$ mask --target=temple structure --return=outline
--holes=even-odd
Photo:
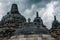
[[[56,16],[54,16],[54,21],[52,23],[52,29],[51,27],[50,32],[51,36],[55,38],[55,40],[60,40],[60,24],[56,18]]]
[[[55,31],[59,29],[60,23],[56,20],[56,16],[54,16],[54,22],[53,20],[51,31],[50,29],[49,31],[43,23],[43,19],[42,21],[41,16],[40,18],[38,12],[36,12],[36,16],[33,21],[32,23],[30,18],[28,18],[28,22],[27,23],[26,18],[22,15],[20,14],[22,13],[19,13],[17,4],[12,4],[11,10],[4,16],[3,17],[1,21],[0,22],[0,40],[56,40],[54,38],[58,36],[54,36],[55,32]],[[53,33],[53,34],[52,35],[52,33]],[[59,34],[59,33],[58,32],[58,34]]]

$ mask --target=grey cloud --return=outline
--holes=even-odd
[[[60,0],[58,0],[58,3],[56,7],[55,6],[55,10],[54,15],[56,15],[58,21],[60,22]]]

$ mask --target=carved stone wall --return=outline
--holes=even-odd
[[[8,40],[56,40],[54,38],[49,35],[41,34],[42,35],[33,34],[31,35],[19,35],[13,36]]]

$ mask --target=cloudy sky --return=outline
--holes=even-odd
[[[47,28],[51,28],[51,24],[54,19],[54,15],[56,15],[58,21],[60,22],[60,0],[0,0],[0,21],[2,17],[8,13],[6,12],[9,12],[11,8],[11,6],[14,2],[15,3],[18,5],[19,11],[22,15],[24,15],[26,19],[28,18],[32,18],[31,19],[32,22],[33,20],[34,19],[36,15],[36,11],[40,12],[39,13],[39,15],[42,19],[44,23],[47,27]]]

